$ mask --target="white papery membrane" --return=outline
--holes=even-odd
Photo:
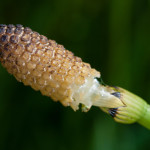
[[[71,107],[75,110],[79,109],[79,104],[83,104],[87,109],[90,109],[92,105],[93,106],[103,107],[110,108],[116,108],[124,105],[120,99],[111,94],[112,93],[116,91],[114,91],[108,87],[100,84],[98,80],[96,79],[91,76],[86,79],[84,84],[82,86],[74,85],[76,84],[72,85],[73,92],[74,91],[72,95],[73,101],[71,104]]]

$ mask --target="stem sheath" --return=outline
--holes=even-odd
[[[116,108],[110,109],[112,108],[100,108],[104,111],[112,116],[116,122],[127,124],[135,123],[136,122],[140,124],[148,129],[150,129],[150,105],[147,104],[145,100],[144,100],[140,97],[124,89],[119,87],[115,87],[114,90],[118,93],[116,94],[120,93],[120,98],[119,98],[125,105],[126,106],[121,106]]]

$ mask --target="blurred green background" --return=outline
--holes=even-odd
[[[95,68],[101,72],[103,80],[110,85],[115,85],[123,87],[137,94],[145,99],[150,103],[150,0],[69,0],[46,0],[38,1],[28,0],[24,1],[18,0],[6,0],[0,2],[0,23],[5,24],[22,24],[29,27],[38,32],[62,44],[76,55],[81,57],[84,61],[89,63]],[[126,125],[115,123],[112,118],[94,106],[87,114],[80,111],[75,112],[70,108],[64,107],[59,103],[55,103],[49,98],[41,95],[40,92],[36,92],[29,87],[24,86],[22,83],[17,82],[15,78],[7,73],[7,71],[0,65],[0,150],[84,150],[144,150],[149,147],[150,139],[150,131],[137,124],[130,125]]]

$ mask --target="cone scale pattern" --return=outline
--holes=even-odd
[[[65,106],[73,106],[74,98],[72,97],[75,89],[80,87],[85,84],[86,80],[90,78],[100,77],[100,73],[94,69],[91,68],[89,64],[82,62],[81,58],[74,56],[74,54],[52,40],[48,40],[45,36],[41,35],[38,33],[33,31],[29,28],[21,25],[6,25],[0,24],[0,61],[2,65],[6,68],[9,73],[14,75],[17,80],[27,85],[31,86],[34,90],[40,90],[42,94],[51,97],[55,101],[59,101]]]

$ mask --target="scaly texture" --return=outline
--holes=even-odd
[[[6,68],[9,73],[14,75],[17,80],[25,84],[30,86],[36,90],[40,90],[43,95],[49,96],[56,101],[60,101],[63,105],[68,106],[73,104],[74,100],[72,96],[74,92],[72,85],[77,85],[78,87],[82,86],[85,82],[87,78],[91,78],[100,77],[100,73],[94,69],[91,69],[90,65],[86,63],[82,62],[81,58],[74,56],[73,53],[67,50],[61,45],[57,44],[54,40],[49,40],[44,36],[38,33],[33,31],[27,27],[25,28],[21,25],[4,25],[0,24],[0,61],[2,65]],[[77,109],[76,105],[74,109]]]

